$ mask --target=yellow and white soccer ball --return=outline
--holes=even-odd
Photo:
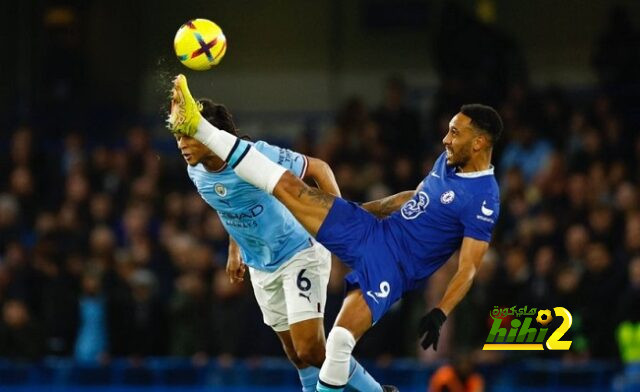
[[[227,46],[226,38],[221,29],[218,25],[211,21],[206,19],[193,19],[182,25],[176,34],[174,40],[174,46],[175,52],[179,60],[187,67],[191,69],[200,71],[207,70],[216,65],[220,62],[226,52]]]

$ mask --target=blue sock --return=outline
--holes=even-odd
[[[302,386],[302,392],[316,392],[316,385],[318,378],[319,373],[319,369],[312,366],[310,366],[302,369],[298,369],[300,379]]]
[[[355,390],[360,391],[382,392],[383,390],[381,386],[355,359],[356,358],[351,357],[350,365],[349,378],[347,385]]]

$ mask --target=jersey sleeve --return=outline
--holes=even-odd
[[[263,141],[259,141],[254,144],[254,147],[272,161],[287,169],[299,178],[303,178],[306,172],[308,165],[308,160],[306,156],[288,149],[271,145]]]
[[[475,196],[467,202],[461,212],[460,220],[464,227],[464,236],[483,241],[490,242],[493,229],[498,218],[500,205],[498,197],[490,194],[482,194]]]

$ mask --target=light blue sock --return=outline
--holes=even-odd
[[[382,392],[383,390],[381,385],[365,370],[363,366],[356,361],[353,357],[351,357],[350,364],[350,370],[349,372],[350,376],[347,385],[355,390],[360,391]]]
[[[318,378],[319,372],[320,370],[318,368],[311,366],[302,369],[298,369],[300,379],[302,386],[302,392],[316,392],[316,385]]]
[[[332,387],[321,384],[319,380],[318,379],[318,383],[316,387],[316,391],[319,392],[340,392],[344,391],[344,386],[340,387]]]

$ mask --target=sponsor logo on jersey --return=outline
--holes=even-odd
[[[227,190],[224,186],[224,185],[220,183],[216,183],[215,185],[214,183],[214,189],[215,193],[221,197],[225,197],[227,194]]]
[[[220,216],[226,219],[234,219],[238,220],[242,219],[255,218],[261,214],[264,210],[264,207],[259,204],[248,210],[240,212],[232,212],[218,211]]]
[[[486,207],[486,200],[484,200],[482,205],[481,208],[481,212],[486,216],[491,216],[494,212],[494,211]]]
[[[429,173],[431,174],[430,175],[434,176],[432,177],[440,178],[440,176],[434,171],[433,171]]]
[[[406,202],[402,208],[401,213],[404,218],[408,220],[411,220],[416,218],[425,211],[429,203],[429,196],[424,192],[421,191],[416,195],[417,199],[412,199]]]
[[[449,204],[454,201],[455,196],[455,192],[451,190],[444,192],[441,196],[440,200],[442,204]]]

